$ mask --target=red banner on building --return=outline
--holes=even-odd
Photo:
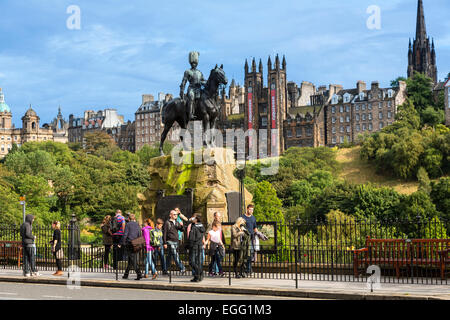
[[[250,90],[248,93],[248,129],[252,129],[253,125],[253,114],[252,93]]]
[[[271,128],[274,129],[278,128],[277,127],[277,120],[276,116],[277,114],[276,97],[276,90],[274,89],[274,85],[272,85],[271,94],[271,118],[272,124]]]

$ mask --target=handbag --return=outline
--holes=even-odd
[[[60,249],[56,252],[56,257],[59,261],[60,260],[64,258],[64,254],[62,248]]]
[[[145,238],[142,235],[137,238],[132,240],[131,239],[131,244],[133,248],[133,251],[136,252],[140,251],[146,244]]]

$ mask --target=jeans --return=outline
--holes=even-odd
[[[203,265],[205,258],[205,252],[203,246],[201,248],[201,255],[200,262],[200,266],[203,267]],[[195,276],[195,271],[196,270],[192,269],[192,276]]]
[[[201,244],[199,245],[195,245],[190,248],[189,253],[190,258],[190,262],[193,272],[194,277],[198,279],[202,277],[203,270],[202,265],[202,254],[203,248]]]
[[[217,273],[221,273],[223,272],[221,264],[222,257],[219,252],[219,249],[217,248],[214,253],[214,254],[211,258],[211,262],[209,266],[209,272],[212,273],[212,272]]]
[[[168,250],[167,261],[167,267],[169,268],[171,267],[171,263],[172,255],[174,259],[176,264],[180,270],[180,271],[184,271],[186,269],[180,260],[178,252],[178,244],[177,242],[167,241]]]
[[[148,251],[146,252],[145,269],[145,275],[147,275],[149,270],[149,266],[150,266],[152,273],[153,276],[156,272],[155,264],[154,263],[152,258],[153,254],[153,251]]]
[[[164,253],[164,247],[162,246],[158,247],[160,248],[155,248],[154,252],[154,257],[155,265],[159,255],[161,266],[163,273],[166,273],[167,271],[166,261]]]
[[[255,250],[254,249],[254,244],[252,239],[249,244],[250,248],[250,254],[247,260],[246,268],[246,272],[249,273],[253,272],[252,271],[252,261]]]
[[[24,247],[23,250],[23,271],[24,275],[38,272],[36,265],[35,258],[35,247]]]

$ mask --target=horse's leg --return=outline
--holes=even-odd
[[[217,116],[215,115],[211,115],[210,120],[210,130],[213,131],[214,131],[212,136],[211,137],[211,145],[213,148],[216,147],[216,128]]]
[[[163,125],[165,126],[163,132],[161,136],[160,147],[159,145],[160,156],[164,156],[163,147],[163,145],[168,133],[170,130],[174,122],[173,120],[168,120],[170,121],[165,121],[167,122]]]

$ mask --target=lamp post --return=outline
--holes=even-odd
[[[21,204],[23,208],[22,207],[23,211],[22,209],[23,213],[23,223],[25,223],[26,210],[25,206],[26,206],[25,196],[22,196],[18,199],[20,199],[20,204]]]

